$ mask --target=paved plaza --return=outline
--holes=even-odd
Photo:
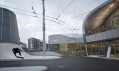
[[[118,60],[110,59],[93,58],[89,57],[78,57],[68,56],[64,56],[60,59],[48,60],[24,60],[8,61],[0,61],[0,68],[16,67],[20,67],[33,66],[46,66],[47,68],[47,70],[45,71],[118,71],[119,66],[119,62]],[[28,71],[30,70],[25,70]]]
[[[4,68],[0,68],[0,71],[42,71],[47,70],[47,67],[45,66],[26,66],[24,67],[10,67]]]

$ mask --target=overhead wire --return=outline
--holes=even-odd
[[[73,10],[75,10],[75,1],[73,1]],[[74,32],[72,37],[74,37],[75,39],[76,35],[75,37],[75,32]],[[74,16],[76,13],[77,12],[74,12]],[[74,21],[74,25],[76,22],[77,21]],[[74,31],[75,31],[75,30],[74,29]]]
[[[34,5],[32,0],[29,0],[31,5],[32,10],[33,12],[32,13],[36,14],[36,12],[34,8]]]
[[[29,11],[16,8],[4,5],[1,6],[3,6],[14,9],[23,11],[35,14],[36,15],[31,15],[18,12],[14,12],[16,13],[29,16],[33,17],[37,17],[37,15],[43,15],[41,14],[36,13],[36,11],[34,9],[32,0],[28,0],[31,2],[31,5],[33,12]],[[46,16],[47,17],[54,19],[61,22],[61,23],[65,23],[63,21],[59,20],[58,19],[54,17]]]
[[[18,12],[15,12],[15,13],[28,16],[39,18],[41,17],[39,17],[35,15],[31,15]],[[60,21],[59,19],[60,23],[59,22],[48,19],[45,20],[49,20],[59,24],[63,23],[61,20]],[[48,16],[47,17],[51,18],[56,19],[56,18]],[[70,30],[72,31],[71,28]],[[41,18],[41,19],[42,19],[43,18]]]
[[[70,27],[74,29],[74,27],[70,26],[61,20],[58,19],[54,17],[46,16],[47,17],[54,19]]]
[[[56,18],[48,16],[46,17],[49,17],[59,21],[65,24],[66,26],[67,24],[66,24],[60,20],[57,19],[61,16],[60,15]],[[63,9],[66,9],[69,5],[70,7],[70,4],[75,0],[73,0]],[[59,24],[60,23],[52,20],[49,20],[55,22]],[[35,11],[33,8],[33,6],[32,4],[32,8],[35,13]],[[73,30],[69,28],[71,31]],[[72,29],[75,30],[75,28]],[[36,12],[35,14],[37,14]],[[61,1],[62,0],[60,0],[60,1]],[[62,10],[62,12],[63,12],[63,11]],[[61,12],[61,14],[62,14],[62,13]],[[79,15],[78,14],[78,16],[79,16]],[[77,17],[77,16],[76,15],[76,17]],[[73,18],[74,18],[74,17],[73,16]],[[48,20],[48,19],[47,18],[47,20]],[[68,25],[68,26],[69,26],[70,25]]]
[[[91,11],[87,12],[86,12],[82,14],[80,14],[69,19],[65,21],[65,22],[69,20],[73,19],[85,14],[90,12]],[[89,4],[95,1],[97,0],[93,0],[93,1],[89,3]],[[73,30],[75,30],[74,28]],[[63,23],[64,23],[64,22],[63,21]]]
[[[83,13],[73,17],[66,20],[65,21],[65,22],[78,17],[83,15],[89,13],[90,11]]]
[[[18,8],[10,7],[10,6],[6,6],[4,5],[5,7],[12,8],[12,9],[20,10],[20,11],[28,12],[34,14],[42,15],[42,14],[39,14],[35,12],[35,11],[32,4],[32,9],[35,13],[32,12],[31,11],[23,10],[23,9],[18,9]],[[61,22],[61,23],[63,23],[67,25],[66,23],[58,19],[58,18],[55,18],[55,17],[45,16],[54,19]],[[23,13],[15,12],[19,14],[22,14],[22,15],[32,16],[32,17],[35,17],[34,15],[24,14]],[[74,18],[78,16],[72,17]],[[68,5],[71,5],[69,4],[67,5],[68,8]],[[83,14],[81,14],[79,16]],[[71,2],[73,1],[73,0]],[[3,5],[2,6],[3,6]],[[65,7],[66,8],[66,7]]]
[[[31,11],[21,9],[13,7],[8,6],[6,5],[0,4],[0,6],[2,6],[14,9],[21,11],[27,12],[31,13]]]
[[[65,20],[65,22],[78,17],[86,14],[87,13],[91,12],[89,11],[86,12],[82,14],[80,14],[71,18],[67,20]],[[98,0],[94,0],[89,3],[88,4],[95,3],[93,2]],[[73,0],[68,4],[70,5]],[[59,18],[61,16],[59,15],[57,18]],[[63,22],[62,22],[62,23],[66,24]],[[87,4],[85,5],[87,6]],[[83,5],[82,7],[84,7]],[[68,7],[68,6],[67,5],[67,7]],[[66,8],[66,7],[65,6],[65,8]]]
[[[35,16],[36,14],[35,18],[36,16],[38,18],[37,14],[38,15],[40,14],[36,13],[36,11],[34,9],[33,1],[31,0],[30,0],[31,1],[32,11],[33,9]],[[45,20],[49,20],[53,22],[57,23],[61,25],[59,22],[53,20],[47,19]],[[48,16],[47,17],[55,19],[55,18]]]
[[[2,5],[1,3],[0,5],[17,10],[23,11],[27,13],[28,12],[32,14],[35,14],[35,15],[29,15],[29,14],[20,13],[20,12],[14,12],[19,14],[22,14],[22,15],[32,16],[32,17],[36,17],[36,14],[38,15],[42,15],[42,14],[38,14],[38,13],[36,13],[32,5],[31,5],[32,9],[35,13],[32,12],[31,11],[23,10],[24,9],[14,8],[14,7],[10,7],[10,6]],[[67,24],[62,21],[54,17],[48,16],[46,15],[46,17],[52,18],[51,18],[61,22],[61,23]],[[32,4],[32,3],[31,3]]]
[[[98,6],[99,8],[100,1],[98,0]]]
[[[87,6],[92,4],[90,3],[94,3],[94,2],[99,0],[95,0],[91,1],[91,2],[86,4],[79,8],[73,11],[72,12],[76,11],[75,12],[82,8],[86,7]],[[57,18],[59,18],[64,11],[65,10],[67,10],[65,9],[69,7],[67,6],[70,6],[73,2],[75,0],[72,0],[63,10],[60,15],[59,14]]]
[[[29,0],[31,4],[32,9],[35,16],[33,17],[40,18],[38,17],[36,11],[34,7],[35,7],[33,1],[34,0]],[[41,24],[42,22],[40,20],[39,18],[39,21]]]
[[[34,8],[32,3],[32,8],[33,12],[25,10],[12,7],[6,6],[7,7],[18,10],[31,13],[34,13],[35,15],[39,13],[36,13],[35,9]],[[14,12],[16,13],[29,16],[34,17],[39,17],[37,16],[26,14],[21,13],[17,12]],[[60,24],[63,23],[65,24],[67,24],[62,21],[60,20],[58,21],[62,22],[60,23],[59,22],[51,20],[49,21],[52,21],[61,25],[63,24]],[[48,16],[46,17],[53,18],[56,20],[57,20],[59,19],[57,18],[52,17]],[[69,30],[73,32],[74,31],[70,28],[68,28]],[[64,8],[65,10],[68,6],[69,5],[71,4],[69,4]],[[67,28],[66,25],[65,28]],[[47,18],[46,20],[48,20]],[[72,1],[73,1],[74,0],[72,0]],[[62,12],[63,12],[63,11],[62,10]],[[62,13],[61,12],[61,14],[62,14]],[[40,15],[41,15],[41,14],[40,13]]]
[[[62,1],[60,0],[61,10],[62,13],[63,11]],[[59,14],[57,17],[57,20],[60,16]]]
[[[37,16],[25,14],[17,12],[14,12],[22,15],[23,15],[34,17],[39,18],[43,19],[42,18]],[[45,19],[53,22],[54,22],[63,26],[66,28],[67,28],[67,27],[62,24],[60,23],[62,22],[58,22],[50,19]],[[74,31],[70,28],[68,28],[68,29],[73,32]]]
[[[75,31],[75,28],[69,25],[62,21],[57,18],[48,16],[45,16],[59,21],[59,22],[54,21],[54,22],[59,23],[60,22],[70,27],[69,29],[73,32],[74,29]],[[51,19],[50,21],[52,21]],[[71,30],[71,28],[72,28],[72,29]]]
[[[94,3],[99,0],[95,0],[91,1],[91,2],[84,5],[73,11],[70,12],[75,12],[82,9],[83,8],[88,7],[86,6],[90,7],[88,6],[93,4],[91,3]]]
[[[19,10],[19,11],[27,12],[27,13],[35,14],[32,11],[24,10],[24,9],[19,9],[20,8],[10,7],[11,6],[3,5],[3,4],[0,4],[0,6],[4,6],[4,7],[11,8],[11,9]],[[39,14],[39,15],[42,15],[42,14]],[[37,13],[38,14],[38,13]]]
[[[78,17],[86,14],[87,13],[88,13],[92,10],[85,12],[76,16],[73,17],[66,20],[64,21],[69,21],[70,20]],[[86,3],[86,6],[85,5],[81,7],[76,10],[75,9],[75,13],[78,9],[80,9],[84,7],[88,6]],[[89,3],[88,4],[94,3],[94,2],[99,0],[94,0]],[[72,12],[73,12],[73,11],[72,10]]]
[[[4,5],[0,4],[2,6],[10,8],[17,10],[18,10],[31,13],[32,14],[34,14],[32,11],[25,10],[17,8]],[[54,17],[48,16],[47,15],[45,16],[56,20],[62,21]],[[36,13],[35,11],[35,14],[40,15],[41,15],[43,14]],[[34,11],[33,7],[31,6],[33,10]],[[19,13],[18,11],[17,13]],[[27,13],[26,15],[28,15]],[[23,14],[23,13],[22,12],[22,14]]]
[[[72,4],[74,0],[71,0],[67,6],[63,8],[59,15],[58,14],[58,19],[66,9]]]
[[[15,13],[28,16],[35,17],[34,15],[25,14],[23,13],[15,12]]]
[[[45,19],[48,20],[49,20],[58,24],[63,26],[63,24],[60,24],[62,23],[49,19]],[[64,26],[66,28],[73,32],[73,30],[71,28]]]

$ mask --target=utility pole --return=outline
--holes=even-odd
[[[45,5],[44,0],[42,0],[43,8],[43,53],[45,57],[46,46],[45,37]]]

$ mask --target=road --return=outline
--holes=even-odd
[[[48,68],[48,70],[46,71],[119,71],[119,60],[102,59],[97,58],[81,57],[64,56],[63,56],[62,59],[50,60],[23,60],[19,61],[21,60],[17,61],[0,61],[0,67],[12,67],[27,66],[47,66]]]

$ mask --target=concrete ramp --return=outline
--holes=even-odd
[[[16,57],[13,53],[12,50],[14,48],[19,48],[23,50],[25,52],[21,52],[21,54],[24,58],[25,59],[39,59],[43,60],[52,59],[58,59],[62,57],[56,56],[33,56],[26,53],[20,46],[21,45],[9,43],[0,43],[0,59],[19,59],[17,58]],[[18,55],[18,54],[17,53],[17,55]]]

